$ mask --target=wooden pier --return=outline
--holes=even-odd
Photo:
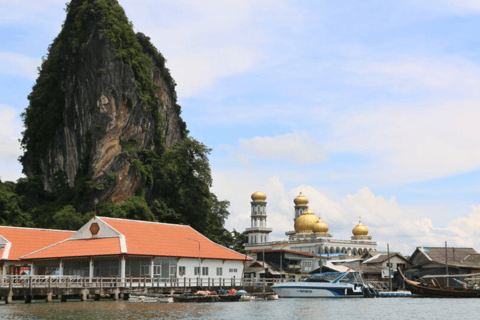
[[[0,276],[0,295],[7,304],[15,300],[23,300],[27,303],[40,299],[50,302],[55,298],[64,302],[70,299],[79,299],[84,302],[89,299],[100,300],[100,298],[110,298],[114,300],[127,299],[130,294],[142,295],[140,294],[167,294],[195,292],[199,290],[212,290],[236,288],[238,290],[242,289],[262,297],[271,293],[269,286],[272,281],[255,282],[250,279],[222,278],[162,278],[140,277],[127,277],[123,279],[119,277],[96,277],[92,278],[72,276]]]

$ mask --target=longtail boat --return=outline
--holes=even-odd
[[[442,286],[436,280],[436,282],[432,279],[430,283],[428,282],[420,282],[407,279],[399,268],[400,273],[404,280],[406,288],[412,292],[412,294],[416,294],[424,296],[435,297],[480,297],[480,289],[476,286],[464,288],[458,288]],[[442,277],[441,275],[436,277]]]

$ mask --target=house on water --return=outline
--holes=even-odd
[[[59,270],[59,275],[73,275],[87,277],[119,277],[123,280],[127,277],[176,278],[242,278],[244,263],[250,258],[213,242],[189,226],[105,217],[98,217],[93,218],[69,237],[58,242],[24,255],[20,258],[32,264],[33,268],[33,274],[38,275],[48,274],[52,270]]]

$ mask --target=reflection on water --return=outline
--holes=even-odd
[[[0,305],[0,319],[152,319],[244,319],[343,319],[366,318],[370,320],[381,319],[450,319],[470,318],[476,314],[478,299],[437,299],[415,298],[380,298],[375,299],[281,299],[277,301],[265,301],[222,303],[172,303],[168,304],[156,303],[131,303],[123,301],[115,301],[61,302],[46,303],[41,301],[30,304],[19,302],[8,305]]]

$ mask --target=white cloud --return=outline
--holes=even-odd
[[[246,158],[244,154],[237,152],[233,146],[227,144],[223,144],[217,147],[218,150],[226,150],[229,154],[229,159],[225,161],[233,161],[239,164],[243,167],[248,167],[252,166],[252,162]]]
[[[405,93],[431,91],[440,91],[444,94],[460,93],[467,94],[473,94],[478,97],[478,91],[477,89],[480,84],[480,68],[477,64],[462,58],[455,57],[431,58],[410,57],[394,61],[360,61],[348,63],[343,69],[353,73],[353,78],[356,85],[365,86],[384,87],[391,90]],[[354,77],[356,73],[359,77]]]
[[[31,79],[36,79],[38,74],[37,69],[41,64],[41,58],[34,58],[23,54],[7,52],[0,52],[0,73],[23,77]]]
[[[16,159],[23,153],[20,148],[20,144],[18,141],[22,127],[20,119],[17,112],[11,106],[0,104],[0,117],[1,121],[0,130],[0,158],[1,166],[0,177],[2,181],[9,180],[17,180],[21,175],[22,168]]]
[[[448,0],[449,3],[459,8],[464,9],[469,9],[480,10],[480,2],[477,0]]]
[[[434,12],[440,12],[449,14],[462,15],[477,14],[480,10],[480,2],[477,0],[424,0],[420,1],[414,0],[410,0],[409,5],[422,8]]]
[[[480,119],[479,101],[448,101],[426,104],[388,106],[341,116],[333,121],[333,133],[325,147],[328,153],[343,152],[349,152],[374,155],[377,161],[374,165],[376,175],[398,182],[426,180],[470,171],[480,168],[480,147],[478,139],[478,119]]]
[[[219,172],[215,172],[215,192],[221,198],[226,197],[232,200],[232,215],[227,221],[227,227],[241,231],[250,226],[250,194],[258,190],[266,192],[267,196],[267,224],[273,231],[270,238],[274,240],[286,239],[285,232],[294,230],[294,206],[293,199],[301,192],[308,197],[310,209],[329,225],[329,231],[336,239],[349,239],[352,235],[352,230],[358,222],[360,215],[363,223],[369,228],[369,233],[378,244],[378,250],[386,250],[386,244],[390,243],[390,249],[408,255],[418,246],[443,246],[446,240],[449,246],[463,246],[472,247],[476,249],[480,248],[480,206],[472,206],[472,212],[450,220],[444,227],[435,226],[434,222],[429,218],[429,211],[421,208],[404,208],[398,205],[393,196],[388,199],[380,195],[376,195],[367,187],[362,188],[352,195],[347,195],[338,200],[331,199],[322,192],[311,186],[303,185],[287,190],[279,177],[273,176],[263,179],[253,174],[241,175],[232,175],[226,172],[220,176]],[[252,184],[258,187],[252,189]]]
[[[152,42],[164,55],[168,60],[167,66],[172,70],[172,74],[178,85],[179,96],[185,97],[194,96],[211,88],[219,79],[234,75],[252,71],[257,68],[264,57],[264,48],[266,43],[277,37],[274,33],[282,26],[288,26],[294,28],[301,23],[302,17],[298,10],[286,1],[265,0],[260,2],[252,0],[238,1],[231,0],[225,1],[208,0],[200,1],[179,0],[175,1],[168,0],[162,1],[144,0],[142,1],[126,1],[122,3],[130,19],[134,22],[136,31],[142,32],[152,38]]]
[[[255,137],[251,139],[239,139],[239,150],[251,157],[264,160],[283,161],[298,163],[303,164],[301,165],[327,161],[327,159],[320,144],[306,132],[302,131],[296,131],[298,132],[289,133],[273,137]]]

